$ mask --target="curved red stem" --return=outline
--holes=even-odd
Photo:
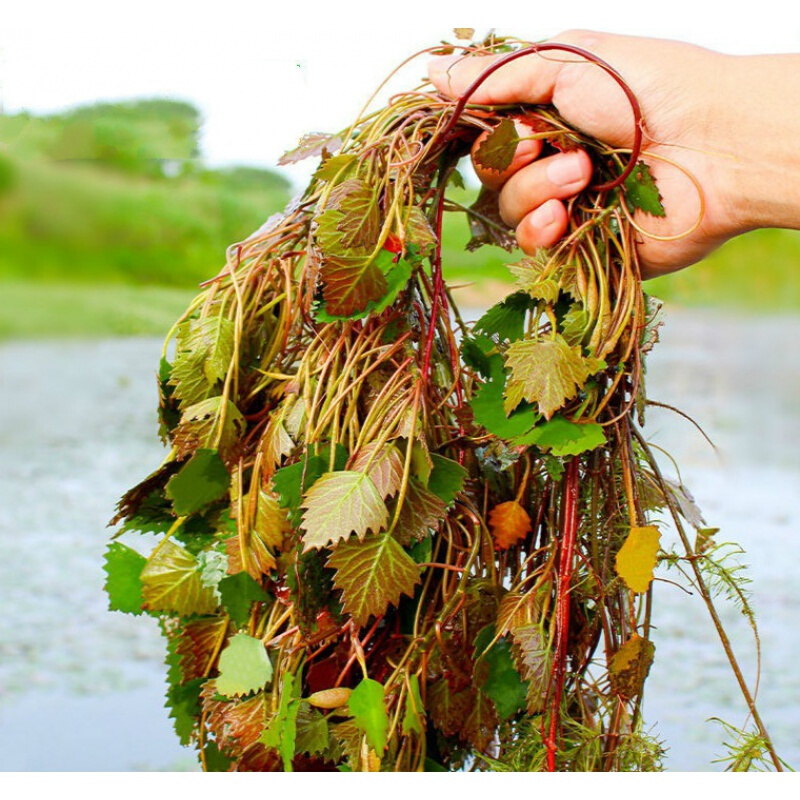
[[[588,51],[574,45],[555,43],[544,43],[532,45],[504,55],[490,66],[468,87],[455,106],[452,118],[440,134],[443,139],[450,133],[457,123],[472,95],[485,81],[490,75],[503,66],[519,58],[552,50],[568,52],[582,57],[605,70],[622,88],[632,108],[634,119],[634,138],[630,160],[622,173],[616,178],[608,182],[590,187],[595,191],[607,191],[621,185],[633,170],[641,152],[643,133],[643,119],[641,108],[635,95],[616,69],[599,57]]]

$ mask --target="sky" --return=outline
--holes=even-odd
[[[386,2],[313,2],[309,0],[263,0],[257,3],[234,0],[212,4],[143,0],[122,4],[76,0],[68,3],[37,0],[0,0],[0,103],[7,114],[18,111],[47,112],[96,101],[162,96],[191,100],[203,113],[202,148],[211,165],[246,164],[270,166],[307,131],[338,131],[349,124],[385,76],[412,53],[452,37],[453,26],[473,26],[480,35],[491,30],[537,41],[573,27],[684,40],[728,53],[800,52],[800,7],[785,0],[761,0],[745,4],[713,3],[702,0],[668,0],[658,4],[617,0],[561,0],[549,2],[461,1],[454,12],[436,10],[432,1],[404,0],[394,9]],[[425,58],[414,61],[391,85],[397,90],[414,87],[425,74]],[[294,182],[302,181],[310,167],[301,165],[283,171]],[[486,5],[497,15],[487,22]]]

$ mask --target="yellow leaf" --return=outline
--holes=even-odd
[[[659,547],[660,534],[656,526],[632,527],[625,542],[616,557],[616,569],[618,574],[633,592],[642,593],[647,591],[653,578],[653,572],[657,562],[657,555]]]
[[[495,548],[499,550],[507,549],[526,537],[532,529],[531,518],[517,501],[508,501],[495,506],[489,514],[489,524],[491,533],[495,543]]]
[[[611,688],[614,693],[625,699],[631,699],[641,694],[642,688],[653,661],[655,648],[652,642],[635,634],[618,651],[611,660],[609,675]]]

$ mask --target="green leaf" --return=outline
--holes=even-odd
[[[366,678],[354,689],[348,701],[348,708],[358,729],[366,736],[368,745],[380,756],[385,749],[387,742],[387,735],[390,723],[389,716],[384,703],[384,687],[379,682]]]
[[[241,632],[232,637],[227,646],[222,650],[219,660],[219,674],[216,684],[217,692],[226,697],[240,697],[262,689],[272,679],[273,668],[265,647],[261,640]]]
[[[148,560],[134,550],[118,542],[112,542],[108,546],[105,556],[104,570],[107,576],[104,588],[109,598],[109,609],[137,615],[141,614],[143,603],[141,573]]]
[[[436,454],[430,454],[433,462],[433,469],[430,475],[427,488],[436,495],[449,507],[454,501],[456,497],[462,490],[468,474],[467,470],[455,461]]]
[[[526,292],[516,292],[490,308],[475,324],[474,330],[482,331],[491,336],[497,335],[500,341],[508,340],[513,342],[523,337],[526,312],[536,305]]]
[[[186,746],[190,743],[195,724],[199,721],[201,710],[200,692],[205,682],[205,678],[196,679],[184,683],[180,665],[180,656],[175,652],[176,638],[168,637],[166,662],[167,668],[167,686],[165,707],[169,709],[169,717],[172,718],[175,731],[181,744]]]
[[[221,603],[234,625],[238,628],[243,627],[249,620],[252,602],[268,602],[271,598],[251,576],[244,571],[222,578],[217,587],[221,597]]]
[[[228,772],[233,762],[233,760],[221,752],[216,742],[212,740],[208,740],[204,749],[204,763],[206,772]]]
[[[147,610],[172,612],[182,616],[190,616],[196,614],[212,614],[218,606],[215,591],[202,584],[198,561],[184,549],[169,539],[159,545],[148,560],[141,573],[143,606]]]
[[[353,538],[340,544],[328,559],[328,566],[336,570],[333,583],[342,593],[343,608],[352,618],[357,625],[366,624],[370,617],[383,614],[390,605],[397,605],[402,594],[413,596],[414,588],[420,577],[420,568],[391,535],[385,533],[367,537],[363,543]]]
[[[476,664],[476,675],[479,679],[478,686],[494,703],[500,719],[504,721],[525,708],[528,685],[521,678],[514,664],[510,642],[502,637],[491,648],[486,649],[496,633],[491,625],[481,630],[475,640],[475,650],[478,660]]]
[[[327,721],[324,715],[316,709],[311,707],[307,702],[300,702],[297,718],[295,753],[305,753],[312,755],[324,753],[329,745],[329,730]]]
[[[208,398],[215,389],[217,383],[225,378],[233,358],[234,340],[234,326],[232,321],[224,317],[210,316],[197,319],[188,320],[179,326],[176,338],[176,351],[171,370],[170,385],[174,386],[174,395],[180,402],[180,407],[184,408]]]
[[[492,378],[478,389],[470,402],[476,422],[490,432],[506,440],[513,439],[526,433],[536,424],[539,416],[532,407],[527,405],[516,409],[508,416],[504,410],[504,396],[508,373],[503,369],[502,358],[498,356],[498,361],[492,364],[493,372]]]
[[[259,738],[259,742],[268,747],[277,749],[281,754],[285,772],[292,772],[292,760],[295,754],[297,734],[297,721],[301,703],[299,696],[301,687],[301,681],[295,681],[295,676],[290,672],[285,672],[281,686],[279,707],[266,729]]]
[[[627,205],[631,208],[637,208],[651,215],[665,218],[666,214],[662,203],[662,199],[654,178],[651,173],[649,165],[642,161],[639,161],[624,182],[624,194]]]
[[[172,500],[175,513],[179,516],[187,516],[200,510],[212,502],[221,498],[227,491],[230,485],[230,475],[217,451],[209,449],[199,449],[168,482],[165,489],[167,497]]]
[[[318,133],[309,133],[301,137],[298,146],[291,150],[284,153],[277,162],[281,167],[298,162],[307,158],[332,153],[339,149],[342,144],[341,138],[336,134]]]
[[[302,507],[306,510],[302,520],[304,550],[323,547],[347,538],[354,532],[362,540],[369,530],[377,532],[388,524],[388,511],[374,483],[367,474],[350,471],[338,471],[324,474],[307,492]]]
[[[473,157],[476,164],[483,168],[501,173],[506,171],[511,165],[520,139],[513,121],[505,117],[480,143]]]
[[[559,415],[555,415],[548,421],[536,426],[529,432],[514,439],[512,444],[529,446],[534,445],[559,457],[574,455],[593,450],[606,443],[606,438],[603,428],[600,424],[591,422],[585,423],[574,423]]]
[[[555,304],[559,296],[559,283],[551,277],[544,278],[543,273],[548,264],[548,258],[545,250],[540,249],[535,256],[526,258],[516,263],[508,265],[508,268],[517,279],[516,285],[533,299],[542,300],[550,304]]]
[[[579,304],[574,304],[564,316],[559,327],[566,342],[571,345],[580,345],[586,336],[591,319],[589,313],[582,308]]]
[[[585,358],[578,346],[571,346],[557,333],[554,338],[525,340],[511,343],[506,355],[506,364],[511,370],[511,379],[506,389],[506,412],[512,410],[519,395],[527,401],[538,405],[539,411],[548,419],[581,389],[588,378],[605,366],[603,362],[593,358]]]
[[[406,695],[405,704],[405,712],[403,717],[402,730],[403,734],[416,733],[421,735],[424,731],[423,721],[425,714],[425,710],[420,691],[418,675],[414,674],[410,676],[408,681],[409,689]]]
[[[328,182],[338,179],[342,180],[348,177],[357,163],[358,158],[356,154],[352,153],[343,153],[324,159],[313,175],[313,179]]]
[[[462,341],[461,350],[462,359],[466,365],[478,371],[483,378],[490,378],[492,366],[492,356],[502,362],[502,357],[498,354],[492,352],[497,349],[497,345],[488,335],[479,334],[475,336],[467,337]]]

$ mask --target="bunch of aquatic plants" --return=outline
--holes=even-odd
[[[550,106],[480,106],[443,97],[426,87],[403,93],[338,135],[309,134],[283,161],[317,158],[320,162],[304,194],[248,239],[229,248],[225,268],[207,284],[167,337],[159,376],[161,436],[171,449],[163,464],[119,501],[117,536],[155,532],[159,540],[147,557],[116,540],[106,554],[111,608],[159,617],[168,645],[169,704],[181,742],[194,743],[207,770],[455,770],[639,770],[660,768],[662,745],[644,731],[640,700],[655,650],[650,638],[652,583],[659,555],[659,519],[672,517],[685,548],[669,562],[685,571],[715,614],[703,572],[708,532],[696,552],[684,529],[699,522],[683,488],[664,479],[640,429],[646,404],[643,359],[657,339],[658,304],[642,293],[632,212],[664,215],[660,195],[641,153],[642,118],[635,100],[613,69],[575,47],[490,39],[464,53],[506,53],[504,61],[548,51],[587,59],[613,76],[631,99],[637,134],[632,152],[613,149],[570,128]],[[441,234],[444,213],[464,214],[472,235],[470,250],[489,244],[514,249],[513,231],[500,218],[496,194],[484,188],[469,209],[448,199],[448,189],[461,184],[459,161],[472,150],[483,169],[505,171],[519,142],[518,119],[552,151],[584,147],[595,162],[595,183],[569,204],[569,230],[558,245],[512,264],[517,289],[471,325],[464,322],[442,277]],[[715,620],[766,749],[772,749],[716,615]]]

